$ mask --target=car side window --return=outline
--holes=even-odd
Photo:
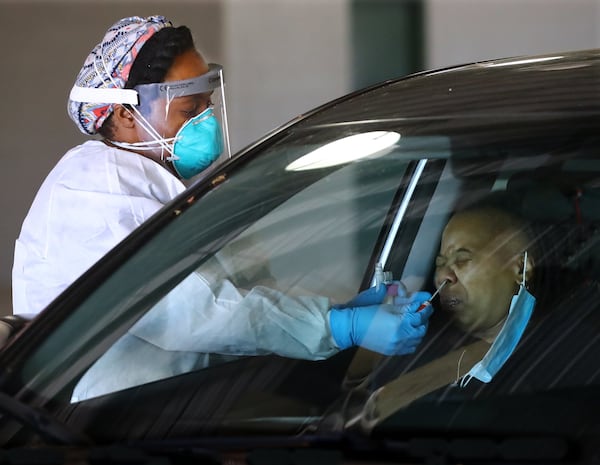
[[[521,247],[530,254],[532,275],[525,285],[534,299],[531,316],[522,327],[524,333],[509,332],[507,336],[515,339],[516,347],[508,352],[506,343],[495,341],[507,320],[503,319],[491,338],[486,339],[485,334],[461,329],[460,316],[474,310],[461,301],[491,295],[498,290],[490,288],[482,295],[468,284],[473,277],[458,276],[434,304],[436,312],[431,318],[428,333],[417,355],[413,358],[399,357],[384,359],[371,374],[370,381],[374,394],[363,410],[363,425],[395,412],[399,424],[415,420],[409,413],[403,417],[403,410],[412,404],[415,413],[441,402],[470,399],[505,398],[512,395],[569,388],[598,382],[593,358],[598,349],[597,337],[590,337],[598,324],[598,305],[600,258],[597,203],[600,166],[587,152],[568,146],[560,156],[550,157],[531,149],[514,157],[509,154],[501,164],[494,160],[493,177],[489,176],[491,169],[482,159],[472,162],[485,176],[459,176],[458,195],[452,199],[452,207],[446,211],[446,217],[479,205],[504,209],[522,220],[521,226],[528,239]],[[486,217],[487,222],[468,222],[468,239],[481,237],[473,228],[486,229],[494,217]],[[416,239],[413,243],[408,263],[426,247]],[[488,253],[502,247],[500,240],[485,244]],[[434,290],[435,269],[431,265],[428,284]],[[494,365],[501,357],[497,355],[509,355],[497,371]],[[482,267],[471,274],[490,273]],[[442,259],[437,268],[451,266]],[[517,235],[510,235],[507,242],[516,241]],[[479,372],[481,379],[466,377]],[[492,263],[492,255],[486,255],[486,263]],[[402,247],[400,237],[394,248]],[[470,164],[467,159],[457,164]],[[485,283],[480,277],[479,288]],[[523,264],[528,257],[522,254]],[[493,343],[497,350],[490,352]],[[479,363],[479,371],[472,369]],[[491,370],[481,375],[482,369]],[[460,291],[461,286],[469,292]]]
[[[408,164],[399,157],[349,165],[333,171],[300,190],[257,219],[208,257],[160,300],[90,368],[77,385],[72,400],[78,401],[232,361],[248,355],[274,354],[301,359],[323,359],[335,353],[327,329],[326,312],[333,304],[347,301],[358,292],[363,281],[377,241]],[[322,341],[307,346],[297,335],[321,331]]]

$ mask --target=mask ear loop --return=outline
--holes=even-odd
[[[127,108],[127,111],[129,111],[141,127],[152,136],[155,140],[151,141],[145,141],[129,144],[112,141],[115,145],[125,147],[132,147],[143,150],[152,150],[157,148],[161,148],[161,161],[164,161],[164,150],[172,154],[172,150],[168,143],[175,140],[175,138],[163,138],[146,119],[136,107],[131,107],[131,109]]]
[[[527,249],[524,253],[524,262],[523,266],[522,279],[521,284],[520,284],[522,288],[526,288],[526,278],[527,264],[528,254]]]

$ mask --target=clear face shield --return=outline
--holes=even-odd
[[[139,100],[139,106],[133,107],[139,128],[138,135],[143,141],[134,148],[151,150],[163,159],[171,162],[179,175],[186,179],[193,177],[205,169],[220,156],[230,157],[230,151],[222,67],[216,64],[209,64],[209,72],[192,79],[140,85],[135,87]]]
[[[198,174],[210,166],[218,157],[230,157],[230,148],[222,66],[215,64],[209,64],[209,72],[191,79],[139,85],[132,89],[81,89],[86,94],[79,97],[89,102],[93,93],[96,100],[104,98],[103,103],[115,103],[128,104],[137,123],[139,142],[133,143],[110,141],[115,145],[123,148],[151,153],[162,160],[170,162],[181,178],[188,179]],[[100,92],[105,92],[106,97],[100,96]]]

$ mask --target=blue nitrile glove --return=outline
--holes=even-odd
[[[399,355],[413,353],[422,339],[426,332],[429,318],[433,312],[431,304],[419,312],[415,311],[426,300],[432,297],[429,292],[418,292],[408,298],[404,297],[396,299],[397,303],[402,299],[402,304],[381,304],[342,308],[331,308],[330,313],[330,328],[336,345],[342,350],[356,345],[386,355]]]
[[[332,305],[332,308],[338,309],[360,307],[381,304],[386,296],[387,290],[387,286],[381,283],[380,285],[371,287],[361,292],[345,304]]]

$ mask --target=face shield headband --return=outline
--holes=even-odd
[[[192,79],[139,85],[132,89],[107,88],[109,89],[89,88],[74,86],[70,96],[71,100],[88,102],[129,104],[140,126],[154,139],[133,144],[112,141],[115,145],[136,150],[161,151],[161,158],[172,162],[177,172],[184,178],[189,178],[206,168],[223,150],[223,141],[228,155],[231,156],[224,90],[223,70],[221,65],[209,63],[209,72]],[[152,103],[158,101],[165,101],[164,118],[167,118],[172,101],[176,98],[199,94],[212,93],[218,89],[218,94],[211,98],[220,111],[219,118],[222,128],[222,134],[212,108],[207,108],[204,112],[189,120],[182,126],[174,138],[165,138],[157,132],[151,121]]]

